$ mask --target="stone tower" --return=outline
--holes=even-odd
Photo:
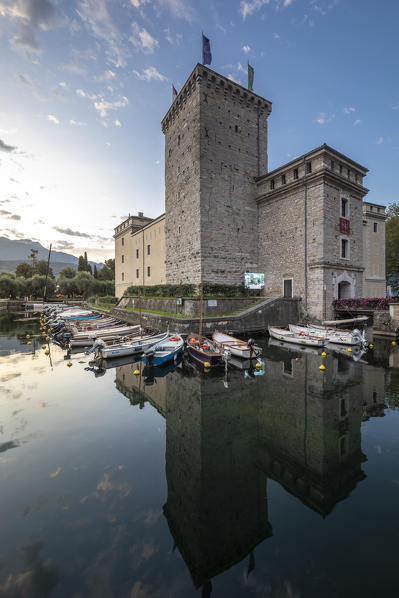
[[[267,173],[267,118],[272,110],[270,102],[204,66],[197,64],[162,122],[162,130],[165,135],[166,282],[174,284],[189,282],[198,283],[202,281],[232,284],[242,284],[244,271],[258,271],[258,216],[256,201],[255,177]]]

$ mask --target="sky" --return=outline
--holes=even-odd
[[[160,123],[172,103],[171,85],[180,90],[196,63],[201,61],[201,31],[210,39],[212,54],[211,69],[247,86],[247,61],[255,68],[254,91],[274,103],[269,120],[269,171],[325,142],[371,170],[364,182],[370,191],[365,200],[387,205],[399,200],[395,178],[399,155],[399,118],[398,49],[399,4],[398,0],[109,0],[0,0],[0,234],[12,238],[30,238],[79,256],[86,249],[90,260],[113,258],[113,230],[124,218],[139,211],[153,218],[164,212],[164,140]]]

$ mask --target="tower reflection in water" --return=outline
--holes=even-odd
[[[361,449],[361,422],[371,417],[384,415],[384,397],[386,370],[349,359],[346,355],[329,355],[323,360],[327,370],[322,374],[319,369],[322,359],[320,355],[291,351],[278,347],[268,347],[264,354],[265,368],[263,377],[248,378],[243,371],[229,372],[227,379],[219,375],[203,376],[185,360],[164,377],[157,377],[157,373],[146,368],[140,376],[134,376],[131,364],[116,369],[116,387],[135,405],[143,406],[147,401],[162,414],[166,421],[166,470],[168,497],[163,510],[173,539],[190,571],[195,586],[203,588],[203,595],[210,595],[212,578],[248,556],[248,571],[255,567],[254,548],[273,534],[268,515],[267,478],[274,480],[308,507],[326,518],[338,502],[345,499],[365,476],[361,464],[367,459]]]

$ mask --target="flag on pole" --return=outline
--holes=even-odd
[[[254,72],[254,68],[248,63],[248,90],[253,91]]]
[[[172,100],[173,100],[177,97],[178,93],[176,89],[172,83]]]
[[[202,61],[203,65],[207,65],[206,64],[210,65],[212,60],[212,56],[210,46],[210,42],[208,38],[202,34],[202,55],[203,59]]]

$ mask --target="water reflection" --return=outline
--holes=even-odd
[[[205,596],[210,594],[212,578],[248,556],[248,571],[255,568],[254,548],[273,534],[268,512],[267,480],[274,480],[305,505],[326,518],[338,502],[344,500],[365,477],[361,464],[367,459],[361,449],[361,422],[369,418],[384,415],[385,386],[388,375],[385,370],[366,363],[359,363],[342,354],[329,354],[324,360],[317,353],[288,350],[271,344],[265,351],[264,375],[255,379],[248,378],[242,371],[230,372],[227,388],[222,378],[200,376],[185,359],[169,376],[153,377],[153,384],[147,385],[145,374],[136,377],[130,364],[116,368],[116,386],[133,404],[143,408],[147,401],[166,419],[166,471],[168,495],[163,511],[175,543],[184,559],[196,587],[202,587]],[[322,374],[318,368],[323,361],[327,370]]]

